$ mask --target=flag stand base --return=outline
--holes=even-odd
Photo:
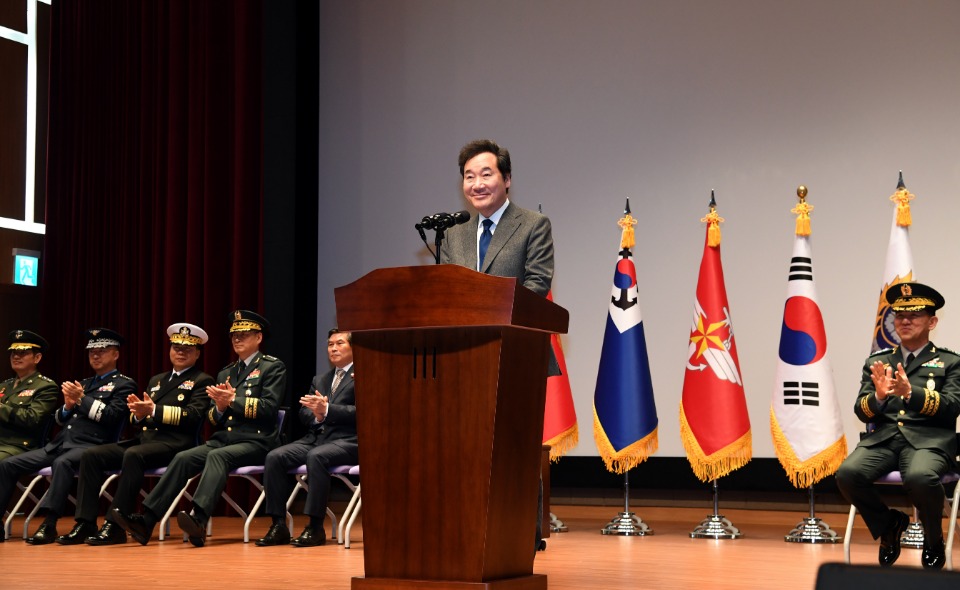
[[[619,512],[606,527],[601,530],[601,534],[608,535],[631,536],[648,536],[654,534],[652,529],[637,516],[633,513],[629,512]]]
[[[789,534],[785,535],[784,539],[786,542],[803,543],[837,543],[843,540],[822,519],[814,517],[803,518]]]
[[[718,514],[712,514],[706,518],[689,534],[690,538],[734,539],[739,538],[742,533],[731,522],[722,515]]]
[[[566,524],[557,517],[554,513],[550,512],[549,514],[550,522],[549,524],[551,533],[558,533],[567,532],[568,528]]]
[[[901,546],[914,549],[922,549],[924,540],[924,532],[921,524],[916,519],[916,510],[914,516],[914,517],[901,537]]]

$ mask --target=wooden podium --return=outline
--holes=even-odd
[[[546,576],[533,574],[535,533],[547,367],[551,332],[565,333],[570,319],[566,310],[519,285],[517,279],[489,276],[456,265],[383,268],[335,290],[338,328],[353,332],[359,449],[362,468],[363,538],[365,576],[352,579],[353,589],[546,589]]]

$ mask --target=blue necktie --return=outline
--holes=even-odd
[[[483,229],[479,239],[479,249],[478,270],[482,270],[484,259],[492,237],[492,233],[490,229],[493,224],[492,220],[486,219],[482,221]]]

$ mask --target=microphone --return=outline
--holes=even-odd
[[[423,217],[420,223],[415,225],[415,229],[430,229],[439,230],[449,228],[467,222],[471,217],[470,213],[464,210],[451,214],[443,212]]]

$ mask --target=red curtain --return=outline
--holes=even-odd
[[[259,1],[207,0],[202,2],[183,0],[128,1],[73,0],[53,2],[51,39],[47,207],[43,302],[43,332],[54,348],[40,369],[58,381],[89,377],[82,333],[86,328],[100,326],[116,329],[128,339],[121,352],[120,369],[144,387],[149,377],[169,368],[164,327],[179,320],[201,325],[211,335],[200,362],[213,375],[232,358],[226,319],[233,308],[262,309],[262,188],[261,7]]]

